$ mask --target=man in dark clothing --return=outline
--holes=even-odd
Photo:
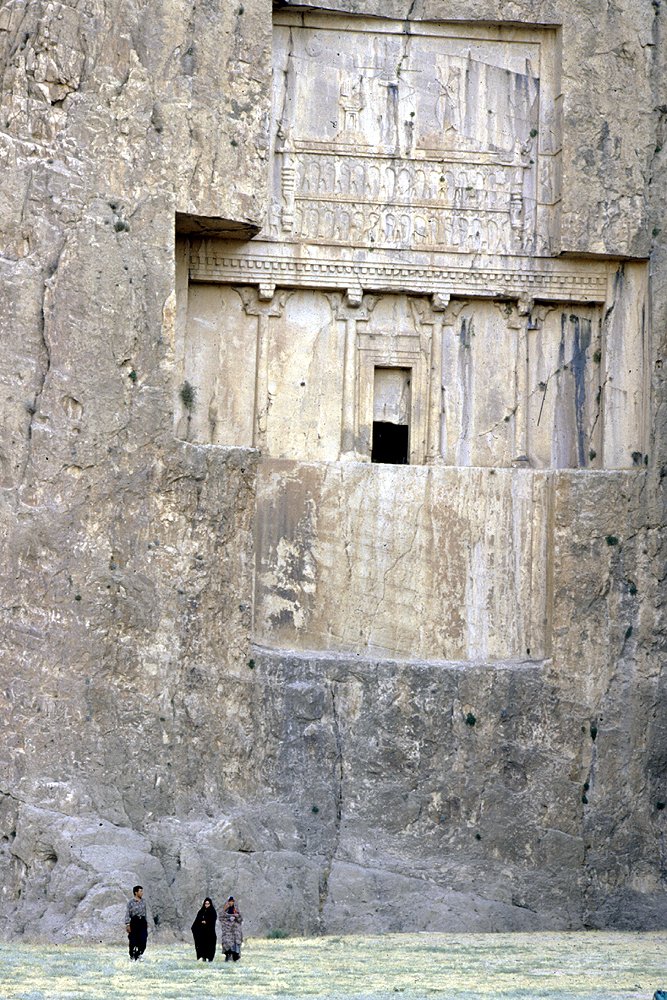
[[[146,904],[143,898],[143,887],[138,885],[133,887],[133,898],[127,902],[125,917],[126,931],[128,935],[129,953],[131,960],[139,960],[146,949],[148,930],[146,912]]]

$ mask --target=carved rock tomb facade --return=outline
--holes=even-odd
[[[158,936],[185,934],[203,895],[240,897],[249,933],[664,927],[667,814],[664,653],[664,480],[667,398],[661,367],[666,316],[667,71],[660,5],[646,0],[476,0],[328,0],[326,12],[306,0],[212,4],[37,3],[0,9],[3,280],[0,502],[4,563],[0,703],[7,750],[0,762],[0,912],[9,935],[122,939],[123,904],[134,882],[146,885]]]

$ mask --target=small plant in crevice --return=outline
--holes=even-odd
[[[190,426],[193,412],[196,400],[197,389],[186,379],[181,386],[179,393],[179,397],[187,415],[186,440],[190,438]]]
[[[595,364],[599,364],[601,361],[602,353],[601,355],[601,350],[597,349],[594,353],[592,359]]]
[[[477,720],[476,717],[472,712],[468,712],[465,717],[465,722],[468,726],[473,727],[475,726]]]
[[[633,632],[633,628],[630,624],[627,628],[624,635],[624,640],[626,641],[632,636]]]
[[[185,380],[180,388],[179,395],[181,401],[184,407],[190,412],[193,410],[195,403],[197,391],[196,389],[189,381]]]
[[[311,812],[314,814],[318,814],[319,812],[319,808],[317,805],[313,805],[311,809]]]
[[[135,369],[131,369],[128,374],[129,379],[135,384],[138,378],[138,375]]]
[[[590,723],[590,736],[593,742],[595,742],[598,732],[598,726],[594,723]]]
[[[596,457],[597,453],[594,449],[590,449],[589,452],[589,461],[593,461]]]
[[[660,801],[656,802],[656,810],[658,811],[662,811],[665,809],[666,803],[663,801]]]
[[[255,662],[253,658],[248,661],[248,667],[250,670],[254,670],[255,666]]]
[[[630,454],[633,462],[633,465],[637,466],[641,466],[644,460],[644,454],[639,451],[634,451]]]
[[[611,535],[607,535],[605,538],[606,544],[611,547],[617,546],[619,544],[619,540],[617,536]]]

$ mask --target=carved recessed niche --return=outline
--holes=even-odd
[[[378,369],[409,371],[408,463],[547,468],[630,468],[646,450],[645,408],[647,372],[646,273],[645,265],[558,257],[560,184],[560,41],[557,29],[417,22],[286,12],[275,15],[271,152],[272,190],[266,224],[255,240],[184,239],[179,243],[178,378],[197,387],[195,410],[177,412],[177,432],[197,442],[258,447],[266,457],[304,461],[372,461]]]

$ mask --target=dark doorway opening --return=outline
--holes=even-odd
[[[373,429],[371,459],[372,463],[399,464],[408,464],[409,448],[409,426],[404,424],[396,424],[387,422],[373,421]]]

